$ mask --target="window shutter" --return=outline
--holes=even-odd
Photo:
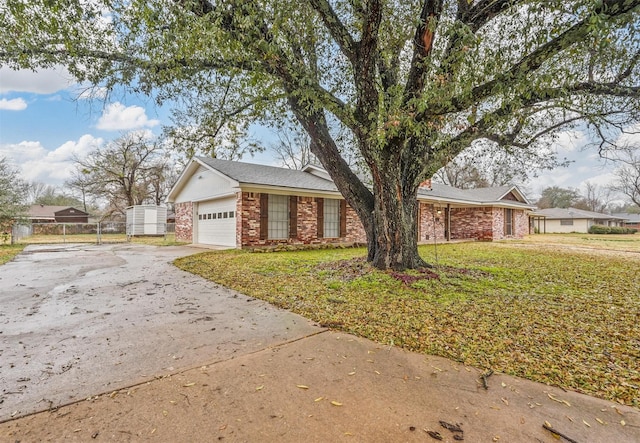
[[[316,198],[317,210],[317,238],[324,238],[324,198]]]
[[[260,240],[266,240],[268,237],[268,193],[261,193],[260,196]]]
[[[290,196],[289,201],[289,238],[297,238],[297,196]]]
[[[340,203],[340,237],[346,237],[347,233],[346,224],[346,210],[347,206],[345,200],[341,200]]]

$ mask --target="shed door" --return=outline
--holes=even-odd
[[[236,197],[222,199],[198,203],[197,226],[197,243],[234,247],[236,247]]]

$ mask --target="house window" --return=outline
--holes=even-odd
[[[338,238],[340,235],[340,200],[334,199],[324,199],[324,214],[323,229],[325,238]]]
[[[289,197],[287,196],[270,194],[268,196],[268,239],[287,239],[289,236]]]
[[[564,220],[560,220],[560,225],[563,226],[573,226],[573,219],[562,219]]]
[[[505,211],[505,235],[508,236],[513,236],[514,234],[514,210],[512,209],[506,208]]]
[[[229,218],[234,218],[234,211],[229,211]]]

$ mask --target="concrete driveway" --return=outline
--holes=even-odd
[[[112,245],[30,245],[13,261],[2,266],[0,276],[0,422],[151,380],[201,363],[226,360],[317,333],[322,330],[301,317],[230,290],[175,268],[171,263],[174,258],[199,252],[191,247],[159,247],[129,244]]]

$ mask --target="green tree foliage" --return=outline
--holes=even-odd
[[[29,192],[32,197],[31,203],[33,204],[59,206],[69,206],[87,211],[85,205],[77,198],[66,194],[60,191],[57,187],[36,182],[34,182],[29,184]]]
[[[25,204],[27,196],[28,186],[20,177],[16,169],[11,166],[4,157],[0,159],[0,231],[6,232],[14,219],[24,214],[26,210]]]
[[[563,188],[555,186],[545,188],[542,192],[541,196],[537,203],[538,208],[542,209],[549,208],[567,208],[575,206],[580,201],[582,197],[578,189],[568,188]]]
[[[369,258],[378,268],[404,268],[424,265],[416,247],[416,197],[419,184],[477,140],[489,141],[517,156],[545,147],[557,132],[584,123],[604,140],[639,118],[640,0],[365,0],[259,0],[96,0],[92,1],[4,0],[0,16],[0,63],[15,68],[32,68],[62,64],[80,80],[111,88],[119,84],[164,100],[184,100],[187,107],[206,109],[209,120],[196,122],[244,129],[249,122],[283,125],[291,118],[309,134],[313,152],[330,174],[342,194],[359,215],[368,237]],[[372,179],[367,187],[349,167],[331,130],[333,124],[348,132]]]

